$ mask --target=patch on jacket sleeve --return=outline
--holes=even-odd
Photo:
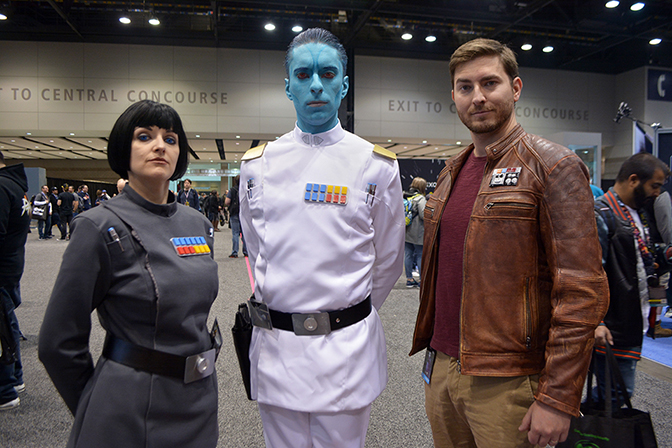
[[[241,160],[244,161],[252,160],[258,158],[262,156],[264,151],[267,144],[268,143],[263,143],[265,144],[250,149],[244,154]]]

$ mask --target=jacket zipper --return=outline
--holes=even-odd
[[[485,210],[489,210],[494,207],[503,206],[515,207],[528,208],[535,208],[536,206],[537,205],[527,203],[515,202],[488,202],[484,207]]]
[[[525,301],[526,323],[526,336],[525,341],[527,350],[530,350],[532,345],[531,331],[532,325],[532,321],[530,305],[530,299],[529,295],[530,289],[530,280],[529,276],[526,280],[524,297]]]

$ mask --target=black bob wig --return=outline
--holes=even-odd
[[[178,137],[179,155],[175,170],[170,180],[180,179],[184,174],[188,166],[188,156],[191,150],[180,117],[174,109],[167,105],[148,100],[142,100],[131,105],[120,116],[115,123],[109,137],[107,156],[110,168],[121,177],[127,179],[130,166],[130,158],[133,135],[136,128],[141,127],[149,128],[153,126],[175,132]]]

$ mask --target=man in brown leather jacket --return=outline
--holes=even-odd
[[[425,230],[419,310],[411,355],[426,348],[433,353],[424,365],[426,408],[436,447],[502,447],[553,446],[567,437],[571,415],[578,415],[581,395],[594,341],[594,331],[608,307],[607,281],[602,266],[587,168],[572,151],[525,132],[517,122],[513,108],[523,89],[514,53],[496,40],[477,39],[460,46],[450,59],[453,95],[459,117],[471,133],[473,144],[447,162],[424,212]]]

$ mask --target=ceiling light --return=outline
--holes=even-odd
[[[413,36],[412,34],[407,32],[407,33],[402,34],[401,38],[404,40],[410,40],[414,37]]]
[[[606,8],[611,8],[609,9],[616,8],[620,3],[620,2],[616,0],[610,0],[612,1],[608,1],[605,5]]]
[[[432,43],[430,42],[435,42],[437,40],[436,36],[432,35],[428,35],[425,39],[426,41]]]
[[[460,145],[463,143],[461,141],[457,141],[456,144],[456,145]]]
[[[554,47],[550,45],[546,45],[542,50],[543,52],[548,53],[552,52],[554,51]]]
[[[298,33],[302,32],[303,31],[303,27],[299,25],[295,25],[292,29],[293,32]]]
[[[195,135],[196,138],[200,138],[200,135],[196,134],[198,135]]]
[[[126,16],[123,16],[119,18],[119,21],[123,24],[129,24],[131,23],[131,19],[130,18]]]
[[[8,17],[5,14],[1,13],[0,14],[0,20],[7,20]]]
[[[425,144],[428,142],[425,140],[423,140],[422,143]]]
[[[639,11],[643,9],[645,5],[645,3],[641,2],[637,2],[633,4],[630,6],[631,11]]]
[[[651,45],[659,45],[662,41],[662,39],[658,38],[654,38],[649,41],[650,46]]]
[[[267,31],[271,31],[275,30],[276,27],[275,26],[273,23],[267,23],[264,27]]]
[[[241,137],[238,135],[236,135],[236,139],[239,139]]]
[[[27,136],[28,134],[29,136],[33,134],[29,132],[27,132]]]
[[[534,47],[530,44],[528,43],[524,43],[526,44],[521,45],[521,49],[524,51],[528,51],[532,49]]]
[[[74,136],[75,134],[71,132],[72,133],[69,133],[70,136]]]
[[[150,20],[149,18],[148,23],[154,26],[158,26],[160,23],[159,19],[154,15],[153,14],[150,16]]]

